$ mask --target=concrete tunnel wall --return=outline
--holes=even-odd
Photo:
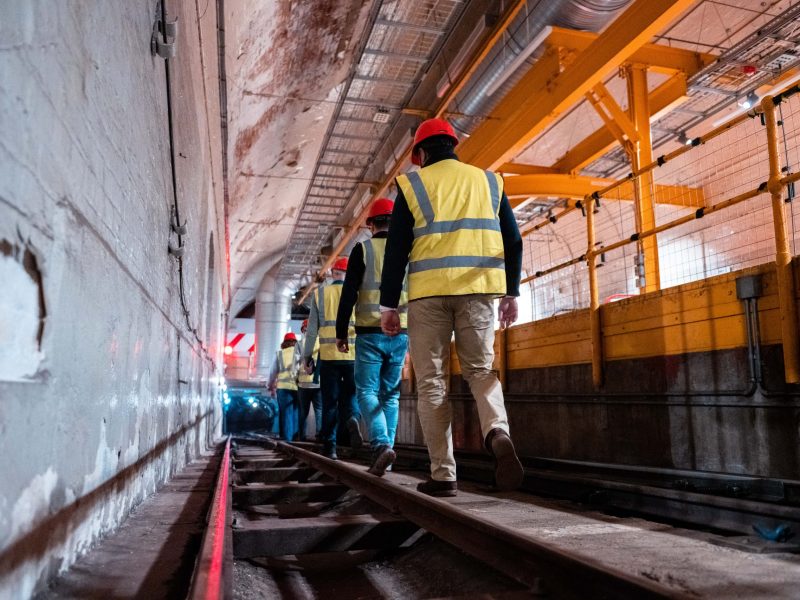
[[[149,53],[157,2],[150,0],[94,2],[33,1],[0,3],[0,218],[0,515],[0,598],[22,598],[30,596],[124,519],[129,511],[208,445],[220,431],[221,412],[213,379],[221,368],[220,344],[223,304],[227,298],[219,110],[216,15],[213,2],[199,19],[195,3],[167,2],[172,18],[179,18],[177,57],[171,61],[178,197],[182,219],[189,222],[184,259],[185,297],[192,325],[211,351],[207,356],[187,327],[179,298],[178,262],[167,253],[168,242],[178,243],[171,231],[172,187],[164,60]]]

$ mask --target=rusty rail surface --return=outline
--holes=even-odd
[[[542,587],[559,597],[582,598],[682,598],[681,594],[650,581],[638,579],[586,557],[566,551],[522,535],[512,529],[483,521],[443,501],[396,485],[371,475],[342,461],[332,461],[310,451],[282,442],[277,442],[274,448],[320,471],[465,552],[493,568],[534,589]]]
[[[220,465],[213,499],[207,519],[207,528],[203,536],[203,541],[192,578],[190,591],[186,598],[192,600],[218,600],[232,598],[232,536],[230,518],[232,513],[229,481],[230,471],[231,437],[228,436]]]

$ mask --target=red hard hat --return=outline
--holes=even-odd
[[[387,198],[379,198],[373,202],[368,213],[367,222],[371,219],[382,216],[389,216],[392,214],[395,202]]]
[[[283,340],[284,342],[289,341],[297,341],[297,337],[296,336],[293,332],[289,332],[287,333],[286,333]]]
[[[348,263],[348,258],[344,257],[340,257],[333,263],[332,270],[347,271]]]
[[[428,138],[439,135],[446,135],[451,138],[456,146],[458,143],[458,139],[452,126],[446,120],[435,118],[437,119],[429,119],[420,124],[416,131],[412,148],[412,163],[419,166],[422,165],[416,151],[418,144]]]

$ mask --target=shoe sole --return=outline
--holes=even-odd
[[[507,436],[497,436],[492,443],[492,449],[496,460],[495,481],[497,488],[501,491],[512,491],[520,487],[523,481],[524,475],[524,471],[522,465],[517,456],[511,439]]]
[[[392,465],[396,458],[396,453],[391,449],[380,454],[373,465],[368,469],[368,473],[381,477],[385,474],[386,470]]]

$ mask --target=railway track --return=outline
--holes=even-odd
[[[776,551],[798,552],[800,548],[797,544],[779,544],[800,531],[800,482],[720,473],[654,468],[538,458],[524,459],[525,479],[521,489],[535,494],[589,505],[596,510],[617,511],[724,534],[726,538],[714,541],[753,551]],[[460,478],[490,484],[493,475],[491,462],[485,454],[456,452]],[[427,451],[423,446],[397,446],[399,463],[403,468],[426,470],[428,466]],[[369,455],[361,453],[360,457],[367,460]],[[762,535],[774,537],[772,542]]]
[[[243,440],[232,446],[229,439],[224,455],[190,598],[215,600],[232,596],[233,561],[254,561],[266,567],[294,565],[305,557],[330,557],[339,554],[389,555],[406,550],[433,536],[468,555],[474,562],[471,568],[507,580],[499,590],[484,590],[486,598],[525,598],[541,595],[560,598],[685,598],[680,592],[643,577],[637,577],[521,533],[511,528],[488,522],[458,504],[426,496],[404,486],[369,475],[363,468],[344,461],[331,461],[307,449],[281,442]],[[480,597],[471,593],[452,598]]]

